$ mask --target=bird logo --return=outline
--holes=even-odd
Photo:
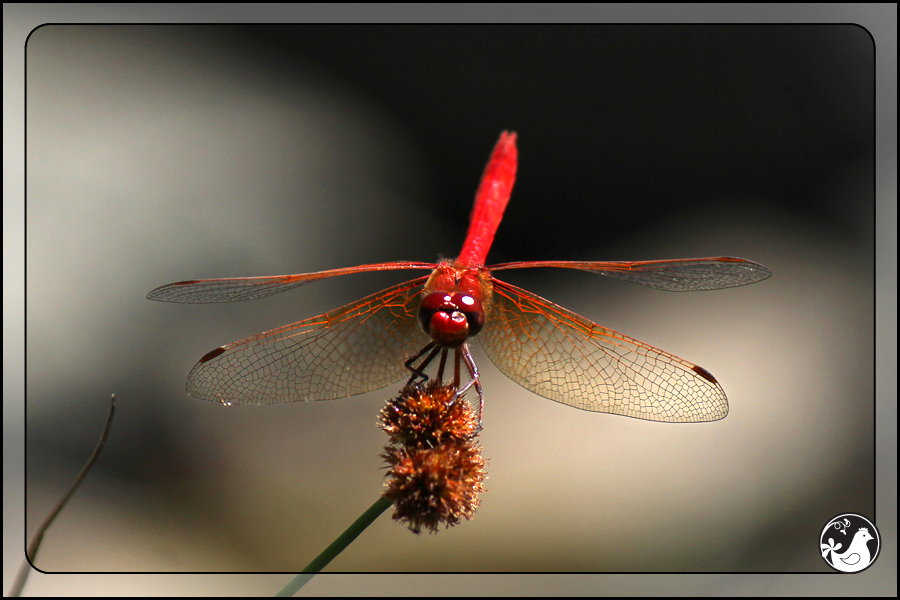
[[[847,573],[854,573],[864,570],[874,561],[880,548],[880,537],[877,530],[872,523],[862,516],[853,514],[845,514],[831,520],[823,530],[820,539],[820,547],[823,559],[833,568],[839,571]],[[848,532],[855,528],[855,532],[846,548],[841,539],[847,540]],[[845,537],[835,540],[835,533],[838,533]]]

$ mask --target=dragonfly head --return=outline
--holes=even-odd
[[[424,331],[431,336],[435,343],[442,347],[453,348],[460,347],[469,337],[479,334],[484,324],[484,312],[481,302],[470,294],[462,292],[449,293],[445,292],[432,292],[424,297],[421,303],[418,314],[419,322]]]

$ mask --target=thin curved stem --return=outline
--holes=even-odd
[[[26,560],[20,568],[9,595],[15,597],[20,595],[29,574],[35,558],[46,531],[66,504],[93,465],[100,453],[108,436],[115,411],[115,394],[112,394],[110,410],[103,430],[97,445],[81,471],[70,488],[39,527],[26,551]]]

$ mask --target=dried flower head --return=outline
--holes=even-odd
[[[485,462],[475,441],[479,426],[474,412],[464,397],[457,397],[455,386],[432,382],[405,386],[398,398],[392,399],[381,413],[381,427],[392,437],[382,456],[389,466],[383,495],[394,503],[394,519],[406,523],[413,532],[420,533],[423,528],[436,532],[442,522],[448,527],[458,524],[462,518],[471,519],[480,503],[478,495],[484,491]]]
[[[479,425],[471,407],[463,396],[457,397],[456,388],[451,385],[443,385],[434,379],[425,384],[413,384],[405,386],[398,397],[391,399],[380,413],[381,428],[391,436],[392,442],[409,446],[432,447],[448,441],[473,438],[478,432]]]

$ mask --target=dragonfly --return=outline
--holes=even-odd
[[[498,271],[542,267],[576,269],[636,283],[653,289],[678,292],[713,290],[747,285],[770,277],[767,267],[744,258],[722,257],[645,261],[541,261],[513,262],[484,266],[513,187],[518,163],[517,134],[504,131],[493,149],[477,191],[466,237],[458,258],[431,263],[405,261],[380,263],[300,274],[182,281],[153,289],[147,299],[181,303],[213,303],[243,301],[266,297],[331,277],[372,271],[427,270],[429,274],[395,285],[334,310],[219,347],[204,355],[189,373],[185,391],[194,398],[226,404],[253,405],[337,399],[380,389],[403,379],[429,378],[424,372],[437,360],[438,381],[443,380],[449,355],[453,352],[453,382],[461,395],[475,385],[480,422],[484,401],[481,379],[469,346],[477,338],[487,356],[502,373],[532,393],[578,409],[662,422],[702,422],[719,420],[728,414],[728,402],[722,386],[708,370],[669,353],[599,325],[537,295],[494,277]],[[465,365],[469,380],[461,387],[461,362]]]

